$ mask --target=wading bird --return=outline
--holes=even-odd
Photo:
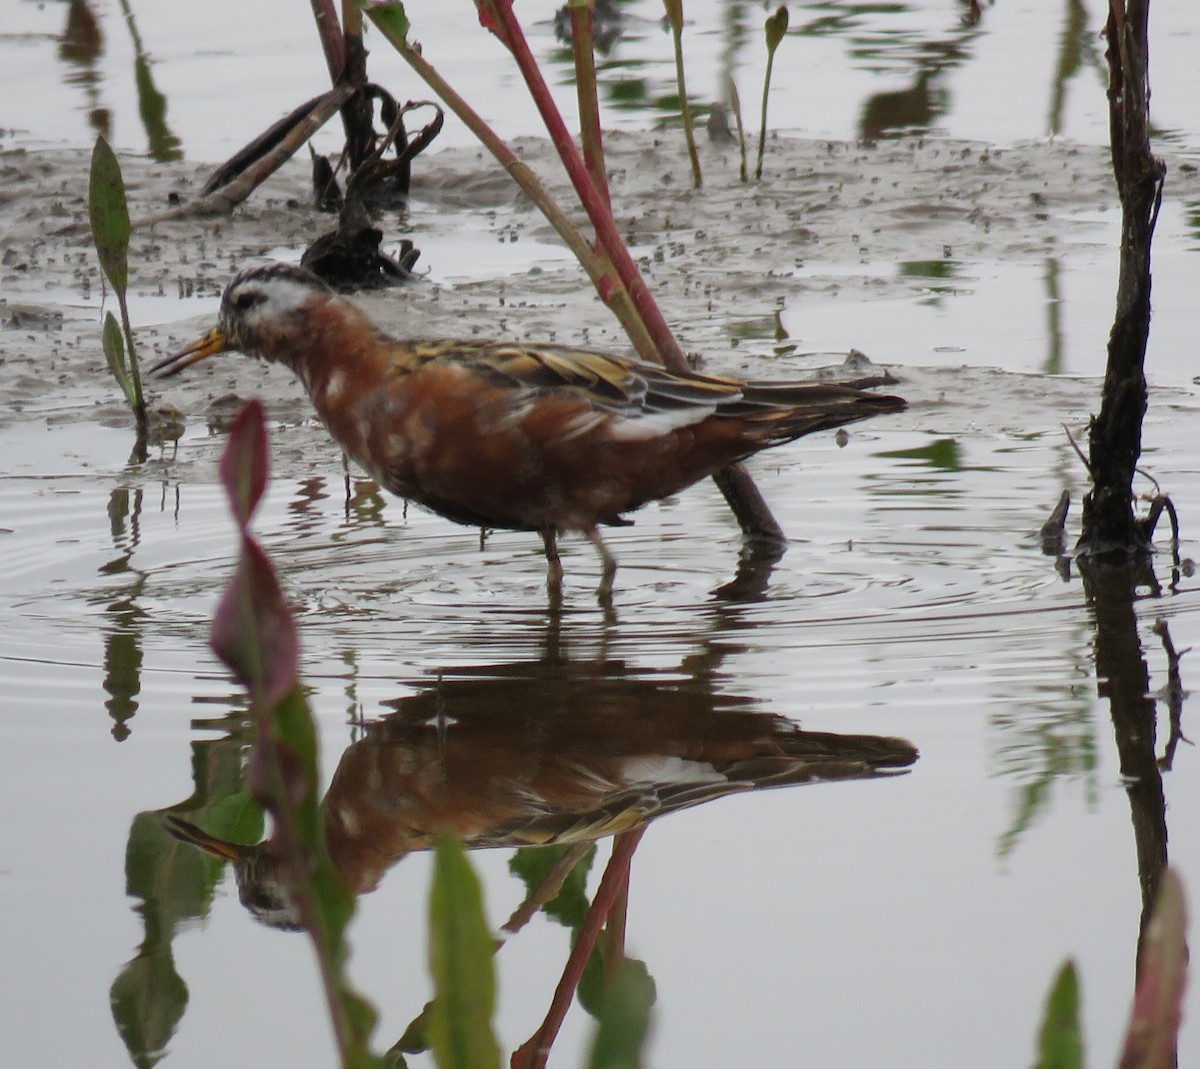
[[[598,530],[601,525],[624,525],[624,514],[673,494],[757,452],[809,434],[906,407],[902,398],[868,392],[846,383],[747,381],[673,370],[606,353],[560,345],[461,339],[396,339],[376,328],[362,311],[302,267],[274,263],[242,272],[225,289],[216,327],[185,349],[151,368],[168,376],[229,349],[288,366],[300,379],[329,433],[380,485],[457,523],[540,533],[548,563],[547,586],[554,601],[561,595],[562,569],[556,542],[559,532],[580,531],[596,548],[602,560],[601,602],[609,602],[616,565]]]

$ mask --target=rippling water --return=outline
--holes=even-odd
[[[812,349],[843,349],[847,338],[898,369],[917,404],[904,415],[854,427],[844,449],[825,436],[754,459],[753,473],[793,541],[769,573],[738,572],[738,534],[716,489],[705,483],[610,535],[620,566],[612,615],[595,604],[598,563],[586,543],[567,541],[564,611],[548,612],[539,539],[519,534],[479,535],[385,498],[342,463],[319,427],[287,417],[271,429],[276,477],[255,524],[297,616],[326,781],[368,723],[445,695],[519,696],[535,722],[542,693],[602,694],[607,702],[782,716],[812,731],[908,737],[922,754],[906,775],[726,797],[652,824],[634,860],[627,943],[657,982],[654,1065],[998,1066],[1028,1065],[1050,978],[1067,955],[1079,961],[1089,1064],[1113,1062],[1131,988],[1140,904],[1135,845],[1108,696],[1144,671],[1157,702],[1157,756],[1166,759],[1172,697],[1188,736],[1190,655],[1172,692],[1170,652],[1200,643],[1192,535],[1200,521],[1200,421],[1193,378],[1195,206],[1167,202],[1160,225],[1150,370],[1168,386],[1153,393],[1143,465],[1179,505],[1184,560],[1174,563],[1160,536],[1156,588],[1140,587],[1122,661],[1096,635],[1099,614],[1071,564],[1042,555],[1037,532],[1063,489],[1071,491],[1073,532],[1086,479],[1059,423],[1081,440],[1098,391],[1097,375],[1110,313],[1114,215],[1077,219],[1092,241],[1035,265],[966,258],[796,266],[794,278],[907,274],[926,290],[905,301],[797,300],[772,317],[730,321],[733,335],[768,345],[778,328]],[[247,840],[258,835],[242,783],[245,699],[207,648],[209,617],[234,564],[235,536],[214,471],[224,436],[194,425],[179,443],[130,464],[132,435],[87,395],[66,394],[7,415],[0,433],[0,684],[8,700],[0,725],[0,946],[10,974],[0,1005],[0,1045],[11,1064],[129,1065],[109,991],[149,993],[142,1010],[162,1034],[125,1037],[142,1051],[166,1044],[166,1066],[333,1064],[333,1049],[306,942],[251,923],[225,874],[168,843],[157,810],[210,808]],[[964,3],[884,5],[797,4],[772,103],[772,126],[812,137],[874,137],[882,106],[909,131],[1003,142],[1057,135],[1100,144],[1106,135],[1096,38],[1102,7],[987,4],[974,25]],[[7,83],[0,147],[88,143],[99,126],[124,150],[216,160],[324,83],[308,17],[281,1],[254,20],[222,3],[180,33],[172,4],[125,13],[98,3],[100,40],[65,33],[83,5],[0,2]],[[391,1044],[428,998],[424,917],[429,860],[410,856],[360,901],[351,971],[381,1012],[378,1046]],[[760,4],[687,3],[691,91],[707,104],[732,69],[747,107],[761,77]],[[629,34],[605,62],[613,125],[634,130],[669,121],[672,71],[655,4],[634,3]],[[531,112],[489,48],[461,49],[473,11],[408,4],[422,38],[469,95],[493,105],[504,134],[530,132]],[[1178,0],[1154,4],[1156,134],[1186,155],[1198,150],[1192,8]],[[540,1021],[567,952],[565,931],[539,919],[500,952],[500,1033],[511,1049]],[[548,254],[531,240],[499,246],[476,215],[442,210],[440,282],[522,271]],[[1200,866],[1200,781],[1187,743],[1163,772],[1172,857],[1194,894]],[[493,926],[522,898],[504,850],[477,853]],[[172,322],[196,307],[169,294],[137,299],[139,324]],[[580,1064],[590,1021],[577,1007],[568,1018],[556,1064]],[[564,71],[547,9],[530,34],[553,71]],[[1195,1063],[1200,984],[1191,986],[1180,1065]],[[148,84],[167,104],[153,129],[137,105]],[[381,81],[411,83],[376,41]],[[935,368],[902,367],[936,337]],[[60,296],[82,318],[74,289]]]
[[[1010,1064],[1029,1050],[1044,990],[1060,957],[1080,956],[1089,1031],[1098,1050],[1112,1049],[1128,994],[1138,910],[1128,818],[1094,672],[1092,622],[1082,587],[1040,552],[1037,531],[1062,487],[1081,493],[1078,466],[1060,434],[1004,431],[1008,403],[1039,424],[1042,409],[1018,376],[1004,377],[988,425],[966,425],[950,405],[859,426],[841,450],[829,436],[760,456],[752,466],[793,543],[760,590],[720,591],[737,574],[738,538],[715,488],[703,484],[611,535],[619,563],[615,614],[606,617],[590,593],[599,573],[589,546],[567,543],[567,598],[560,619],[547,612],[539,540],[520,534],[479,535],[381,497],[357,476],[346,486],[338,455],[310,424],[275,427],[277,474],[255,528],[276,563],[300,624],[304,671],[320,726],[327,775],[362,720],[455,677],[503,683],[526,665],[615,667],[630,686],[695,686],[820,730],[909,736],[923,756],[903,781],[835,785],[727,799],[654,825],[634,861],[629,941],[657,979],[663,1063],[717,1065],[749,1046],[766,1065],[794,1043],[795,1004],[817,1011],[807,1048],[827,1064],[860,1064],[879,1055],[854,1024],[865,1017],[921,1046],[921,1064]],[[17,836],[7,880],[27,909],[57,886],[63,940],[83,940],[87,917],[123,914],[118,886],[78,900],[80,874],[101,869],[100,847],[119,853],[129,813],[180,801],[189,745],[227,727],[242,701],[206,647],[209,614],[233,564],[234,538],[212,467],[221,439],[192,433],[178,446],[183,465],[166,455],[126,468],[127,432],[64,420],[5,431],[14,470],[0,482],[6,568],[0,594],[7,635],[0,666],[18,705],[6,719],[5,806],[18,813],[36,799],[35,839]],[[184,1066],[221,1048],[201,1022],[236,1012],[217,988],[253,953],[254,1033],[236,1038],[239,1054],[259,1053],[260,1031],[327,1046],[320,1020],[295,1029],[307,982],[269,998],[281,969],[308,975],[299,941],[255,931],[227,894],[218,896],[209,933],[176,939],[192,998],[171,1061]],[[355,975],[381,1002],[384,1035],[402,1028],[424,999],[420,913],[425,861],[411,857],[365,900],[355,934]],[[520,1042],[555,980],[555,933],[535,926],[501,954],[505,1042]],[[1188,530],[1200,489],[1191,443],[1200,424],[1192,399],[1181,395],[1151,411],[1154,445],[1144,462],[1177,498]],[[1200,629],[1195,580],[1159,561],[1162,594],[1140,601],[1141,639],[1157,688],[1166,667],[1150,622],[1164,618],[1179,649],[1193,644]],[[110,929],[73,995],[102,1015],[103,991],[138,941],[132,918]],[[501,856],[480,857],[496,919],[516,904]],[[1196,782],[1186,752],[1167,784],[1177,822],[1195,805]],[[72,839],[47,856],[35,846],[68,804]],[[1092,385],[1062,381],[1052,402],[1086,401]],[[1195,864],[1193,837],[1177,836],[1171,849],[1185,872]],[[563,1047],[582,1042],[584,1021],[571,1019]],[[14,952],[32,952],[25,936],[11,933]],[[54,951],[32,968],[55,968]]]

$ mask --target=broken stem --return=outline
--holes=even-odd
[[[139,221],[136,225],[148,225],[167,220],[200,216],[228,214],[284,163],[330,119],[357,91],[357,87],[346,83],[340,83],[318,99],[307,115],[297,122],[275,146],[233,180],[208,194],[171,211]]]

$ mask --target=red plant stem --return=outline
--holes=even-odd
[[[342,32],[332,0],[310,0],[311,7],[332,83],[336,85],[341,77],[345,64],[345,45]]]
[[[644,359],[654,362],[659,360],[657,349],[629,295],[607,261],[596,252],[545,189],[532,171],[423,57],[419,50],[391,32],[386,24],[376,23],[382,33],[416,72],[492,154],[518,185],[535,203],[565,242],[588,274],[600,297],[618,318],[638,353]]]
[[[690,370],[687,358],[645,283],[615,224],[608,201],[596,186],[567,129],[513,11],[512,0],[477,0],[477,6],[488,12],[502,42],[511,50],[571,181],[595,229],[599,254],[614,268],[655,348],[657,361],[676,371]],[[786,536],[747,471],[738,463],[713,476],[747,539],[777,546],[786,544]],[[602,289],[601,297],[609,302]]]
[[[585,166],[610,215],[611,211],[611,200],[608,187],[599,110],[593,43],[593,0],[574,0],[569,5],[572,24],[572,40],[580,121],[580,127]]]
[[[686,357],[649,291],[619,233],[607,204],[597,189],[554,101],[512,9],[512,0],[478,0],[479,5],[489,9],[501,30],[501,40],[510,48],[570,179],[595,230],[599,249],[611,262],[655,344],[659,361],[676,370],[689,370]]]
[[[545,1066],[551,1046],[561,1026],[602,928],[613,908],[627,890],[632,857],[645,830],[644,826],[614,837],[612,853],[596,893],[582,924],[544,1022],[529,1040],[514,1052],[510,1063],[513,1069],[541,1069]]]

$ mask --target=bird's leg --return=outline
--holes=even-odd
[[[554,528],[543,529],[541,533],[548,566],[547,573],[547,588],[551,601],[555,602],[561,599],[563,570],[557,547],[557,534]]]
[[[597,589],[597,598],[603,606],[611,606],[613,583],[617,568],[616,560],[604,542],[598,529],[594,526],[585,530],[584,534],[596,549],[600,556],[602,563],[601,581]]]

